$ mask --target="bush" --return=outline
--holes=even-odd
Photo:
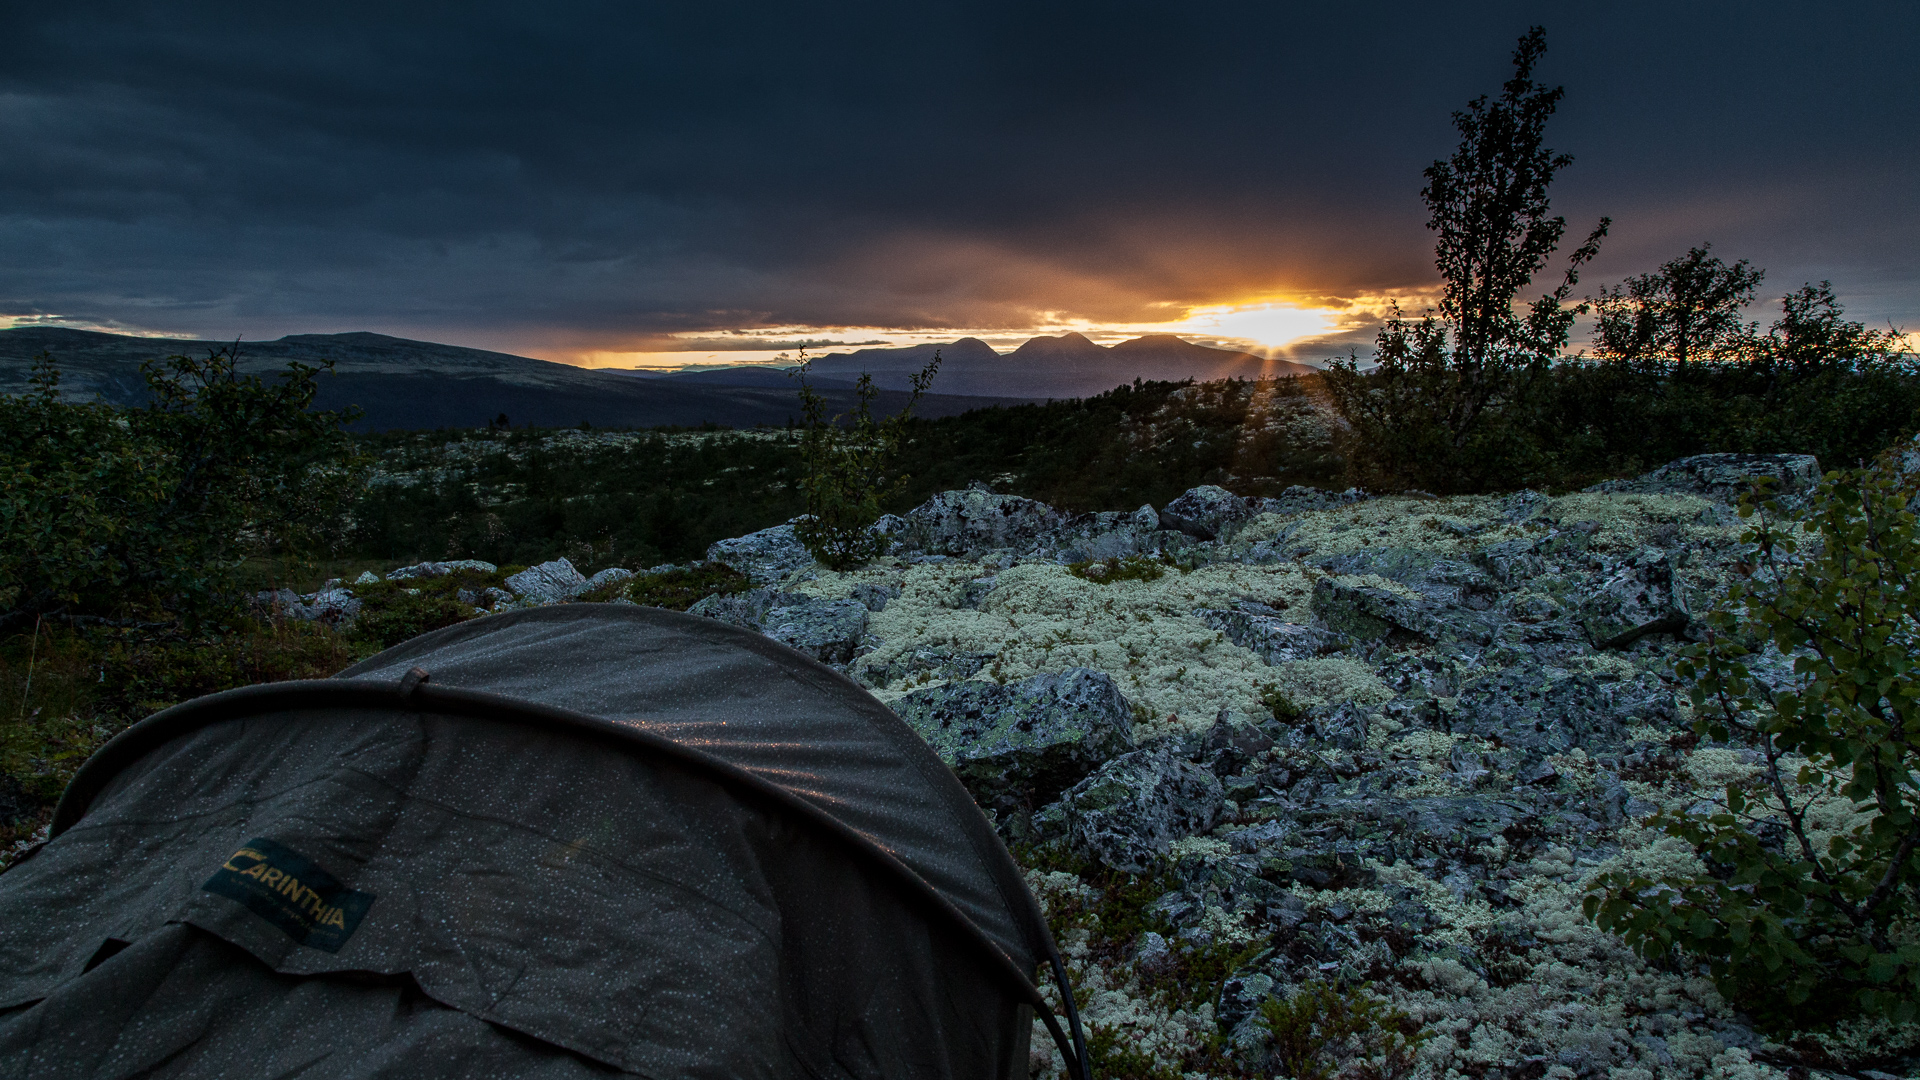
[[[1148,582],[1160,579],[1167,571],[1166,564],[1142,555],[1130,555],[1124,558],[1114,557],[1081,561],[1069,564],[1068,569],[1072,575],[1097,584],[1110,584],[1130,580]]]
[[[310,411],[321,369],[292,363],[277,385],[237,373],[235,352],[227,349],[202,361],[180,356],[142,365],[151,400],[139,409],[59,400],[57,367],[43,354],[34,364],[30,394],[0,399],[0,630],[40,617],[101,621],[196,620],[234,604],[233,573],[249,553],[308,550],[334,542],[341,508],[359,480],[359,460],[339,427],[349,415]]]
[[[1602,878],[1584,903],[1588,915],[1652,959],[1677,951],[1705,962],[1724,996],[1772,1029],[1813,1028],[1860,1015],[1902,1021],[1920,1018],[1920,841],[1920,688],[1913,676],[1920,645],[1920,534],[1915,533],[1920,477],[1890,451],[1871,469],[1830,475],[1813,496],[1807,534],[1777,521],[1778,503],[1760,501],[1757,522],[1750,530],[1752,578],[1733,587],[1726,605],[1708,617],[1706,641],[1685,651],[1676,671],[1691,682],[1697,736],[1752,745],[1766,763],[1757,782],[1729,784],[1717,813],[1663,812],[1653,822],[1692,845],[1707,871],[1652,879],[1617,872]],[[1777,674],[1783,656],[1792,658],[1792,677]],[[1755,497],[1741,503],[1742,516],[1756,515]]]
[[[1347,987],[1314,979],[1284,999],[1272,996],[1262,1003],[1259,1021],[1270,1035],[1270,1052],[1280,1074],[1298,1080],[1331,1080],[1351,1077],[1355,1080],[1399,1080],[1412,1072],[1417,1051],[1428,1035],[1414,1019],[1371,994],[1366,985]]]
[[[914,405],[932,383],[941,359],[938,351],[926,367],[912,377],[910,399],[898,414],[881,421],[871,417],[871,404],[877,393],[869,374],[862,373],[856,384],[857,408],[844,429],[824,416],[824,402],[805,381],[805,363],[796,372],[806,427],[801,451],[806,465],[802,483],[806,503],[805,518],[795,527],[796,536],[820,562],[835,570],[845,570],[872,560],[884,551],[888,540],[870,529],[882,514],[882,502],[905,485],[907,476],[888,477]]]

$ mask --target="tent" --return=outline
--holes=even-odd
[[[0,876],[0,1075],[30,1077],[646,1076],[651,1077],[1025,1077],[1036,1011],[1075,1073],[1085,1076],[1087,1054],[1058,952],[1018,869],[964,788],[910,729],[855,683],[771,639],[709,620],[632,605],[571,604],[486,617],[414,638],[328,679],[255,686],[200,698],[151,716],[116,737],[83,766],[56,809],[49,842]],[[1064,1029],[1033,983],[1035,970],[1049,971],[1069,1014]]]

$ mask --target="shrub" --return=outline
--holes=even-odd
[[[1758,500],[1758,521],[1747,533],[1754,571],[1707,620],[1707,640],[1685,651],[1676,671],[1690,680],[1699,737],[1744,742],[1760,751],[1765,764],[1757,784],[1728,784],[1720,810],[1707,816],[1663,811],[1653,822],[1692,845],[1706,866],[1705,873],[1649,878],[1617,872],[1602,878],[1584,903],[1588,915],[1652,959],[1677,951],[1704,961],[1725,996],[1771,1029],[1813,1028],[1858,1015],[1905,1021],[1920,1017],[1920,820],[1920,686],[1913,677],[1920,640],[1920,542],[1914,514],[1920,479],[1890,451],[1870,470],[1830,474],[1813,496],[1805,546],[1792,527],[1778,523],[1778,503]],[[1792,658],[1792,678],[1761,677],[1769,651]],[[1739,512],[1754,518],[1757,499],[1747,497]]]
[[[1366,985],[1348,987],[1313,979],[1284,999],[1272,996],[1261,1004],[1259,1023],[1269,1033],[1271,1055],[1281,1074],[1296,1080],[1334,1080],[1339,1078],[1399,1080],[1412,1072],[1418,1048],[1429,1036],[1413,1018],[1371,994]]]
[[[475,595],[487,588],[500,586],[506,576],[497,571],[490,574],[462,571],[436,577],[355,586],[353,592],[362,605],[348,635],[374,651],[397,645],[419,635],[478,617],[482,612],[476,608]]]
[[[307,550],[333,541],[341,505],[359,480],[359,460],[339,427],[350,415],[310,411],[321,369],[292,363],[277,385],[237,373],[235,352],[226,349],[202,361],[180,356],[142,365],[151,400],[141,409],[60,401],[57,368],[44,354],[34,363],[31,393],[0,399],[0,630],[40,616],[77,620],[196,620],[235,601],[232,576],[243,559],[254,552]]]
[[[1167,568],[1165,564],[1141,555],[1131,555],[1124,558],[1112,557],[1069,563],[1068,570],[1072,575],[1097,584],[1112,584],[1120,581],[1133,580],[1148,582],[1157,580],[1165,575]]]
[[[845,570],[864,563],[884,552],[887,539],[871,531],[882,512],[882,501],[901,488],[908,478],[887,476],[909,421],[912,407],[931,384],[941,361],[938,351],[926,367],[911,378],[911,398],[898,414],[884,420],[873,419],[870,406],[878,391],[864,372],[856,383],[857,407],[845,429],[826,418],[824,402],[805,381],[805,362],[795,371],[806,426],[801,450],[805,467],[802,484],[806,502],[805,518],[796,526],[796,536],[818,560],[834,570]]]

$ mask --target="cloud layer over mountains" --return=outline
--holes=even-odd
[[[1431,283],[1418,172],[1453,143],[1447,113],[1504,79],[1512,42],[1538,14],[1531,4],[1378,5],[1334,15],[1305,6],[1101,4],[355,5],[272,9],[180,2],[15,7],[0,16],[0,315],[48,315],[211,337],[369,328],[546,355],[635,345],[650,335],[754,326],[1030,327],[1061,319],[1138,322],[1178,318],[1182,306],[1285,293],[1314,303],[1407,294]],[[1914,162],[1920,88],[1907,48],[1920,34],[1920,9],[1893,1],[1819,10],[1781,1],[1746,6],[1737,21],[1703,8],[1634,3],[1555,14],[1543,78],[1569,87],[1551,142],[1579,158],[1559,188],[1559,208],[1578,224],[1606,212],[1620,223],[1595,279],[1637,272],[1704,240],[1774,271],[1769,285],[1832,276],[1855,313],[1876,320],[1911,306],[1920,228],[1907,205]]]

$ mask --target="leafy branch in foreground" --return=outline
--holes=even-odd
[[[942,358],[937,350],[928,365],[910,378],[910,397],[898,413],[881,421],[873,418],[870,407],[878,392],[869,374],[861,374],[856,384],[857,405],[846,428],[836,423],[846,416],[827,419],[825,402],[806,381],[806,361],[792,373],[799,380],[805,430],[801,448],[804,465],[805,516],[795,528],[796,536],[820,562],[835,570],[845,570],[872,560],[884,551],[887,539],[871,529],[881,515],[881,502],[905,486],[908,476],[887,477],[907,427],[912,409],[931,384]]]
[[[1617,872],[1601,878],[1585,902],[1587,914],[1652,959],[1677,951],[1705,962],[1724,996],[1769,1027],[1809,1029],[1859,1015],[1903,1021],[1920,1017],[1920,816],[1920,687],[1913,678],[1920,637],[1920,554],[1915,514],[1920,477],[1892,451],[1867,470],[1830,474],[1813,497],[1806,544],[1777,522],[1778,503],[1768,501],[1748,534],[1755,571],[1708,620],[1708,640],[1686,651],[1676,670],[1691,681],[1698,735],[1749,744],[1765,763],[1754,780],[1728,784],[1723,809],[1710,815],[1664,812],[1652,821],[1693,846],[1706,872],[1653,879]],[[1740,504],[1743,517],[1756,514],[1751,495]],[[1776,674],[1790,656],[1792,676]]]

